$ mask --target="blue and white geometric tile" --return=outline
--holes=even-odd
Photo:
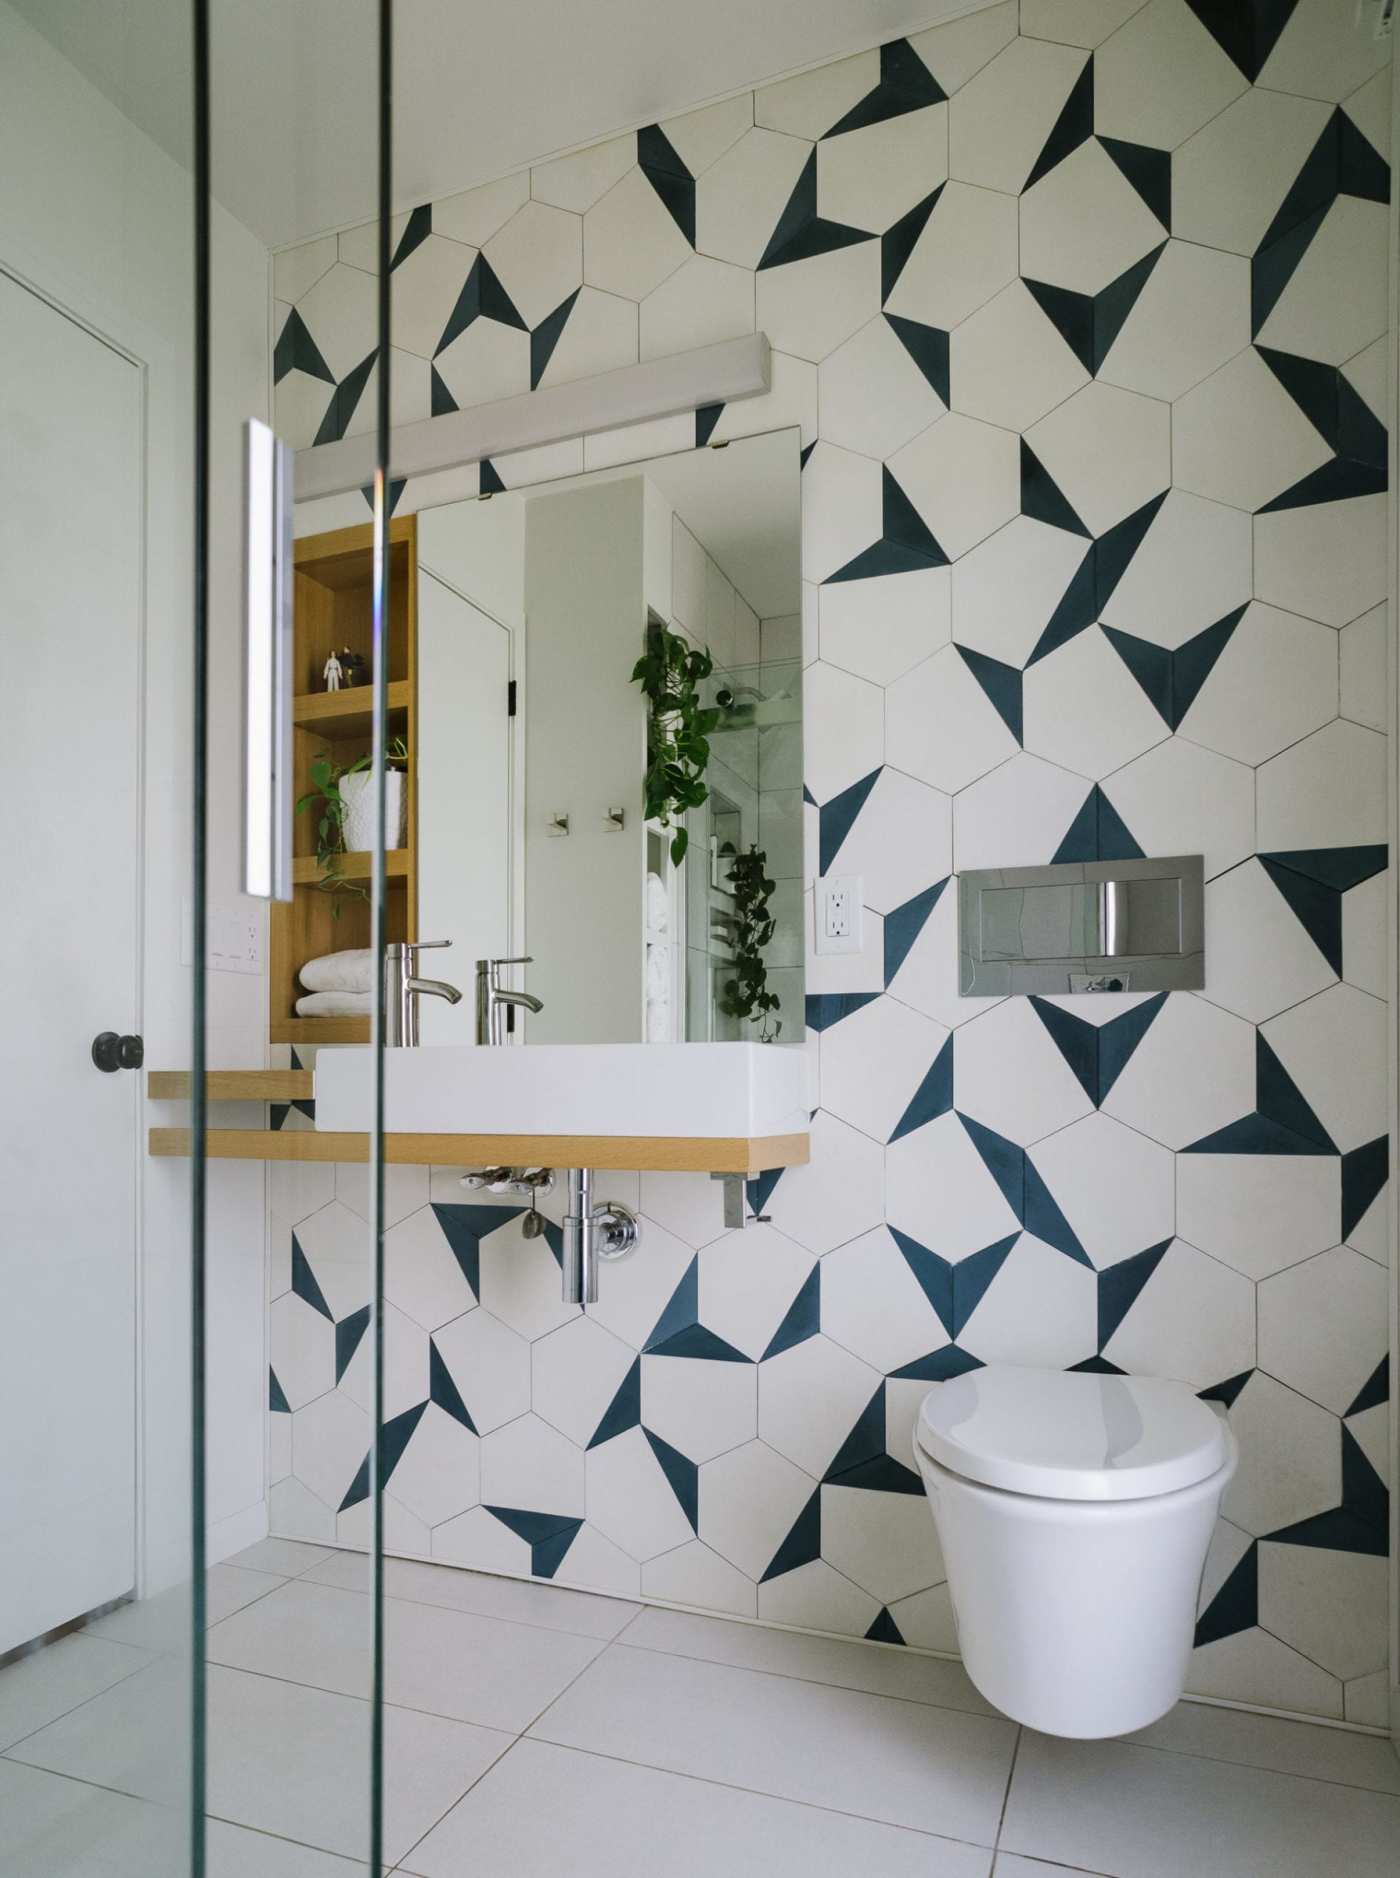
[[[1223,1513],[1236,1525],[1257,1536],[1283,1529],[1337,1505],[1342,1491],[1337,1417],[1264,1373],[1255,1370],[1229,1410],[1229,1419],[1240,1445],[1240,1466],[1224,1497]]]
[[[436,1404],[430,1401],[392,1471],[392,1498],[431,1529],[479,1502],[479,1438]]]
[[[1386,1275],[1378,1265],[1345,1246],[1336,1246],[1266,1279],[1259,1287],[1259,1365],[1266,1372],[1339,1416],[1345,1416],[1385,1357]]]
[[[719,1338],[753,1362],[758,1362],[781,1333],[784,1343],[816,1330],[814,1285],[818,1283],[813,1255],[776,1225],[756,1224],[708,1243],[699,1257],[698,1290],[700,1321]],[[792,1174],[788,1173],[776,1184],[761,1210],[767,1215]]]
[[[565,1552],[563,1560],[554,1573],[554,1582],[573,1585],[610,1596],[634,1599],[640,1596],[641,1566],[590,1522],[580,1528]]]
[[[595,287],[640,303],[686,260],[694,250],[640,168],[632,167],[583,215],[583,280]]]
[[[1100,1270],[1172,1236],[1175,1224],[1174,1157],[1145,1135],[1097,1111],[1040,1140],[1028,1155],[1095,1267]]]
[[[1098,627],[1092,627],[1033,663],[1024,674],[1024,749],[1087,778],[1100,781],[1167,738],[1169,729]]]
[[[1261,1621],[1274,1635],[1341,1680],[1357,1677],[1377,1669],[1378,1640],[1384,1632],[1388,1602],[1388,1573],[1386,1559],[1307,1546],[1274,1544],[1264,1540],[1259,1547],[1259,1593]]]
[[[646,360],[737,337],[754,330],[754,288],[750,272],[698,254],[675,271],[640,304],[640,356]],[[603,370],[604,366],[590,366],[587,370]]]
[[[1250,860],[1207,883],[1205,904],[1211,935],[1210,971],[1203,997],[1242,1017],[1259,1024],[1324,989],[1336,979],[1330,964],[1289,909],[1257,858]]]
[[[945,185],[892,290],[883,297],[887,313],[949,332],[1017,277],[1018,242],[1017,206],[1014,197],[952,181]]]
[[[1069,1066],[1028,998],[1009,998],[954,1032],[954,1085],[958,1112],[1026,1147],[1092,1111],[1094,1103]]]
[[[822,219],[880,235],[946,180],[948,159],[948,105],[936,102],[824,138],[817,144],[817,198]]]
[[[758,1435],[771,1447],[817,1478],[823,1477],[880,1382],[880,1374],[829,1337],[817,1335],[765,1360],[758,1368]]]
[[[1170,1149],[1180,1149],[1251,1111],[1255,1100],[1255,1034],[1252,1026],[1201,998],[1190,995],[1171,996],[1103,1102],[1103,1111]]]
[[[692,1251],[653,1220],[647,1221],[645,1258],[630,1259],[611,1268],[609,1278],[616,1281],[601,1287],[598,1305],[589,1307],[589,1315],[635,1351],[641,1351],[695,1256]],[[555,1287],[558,1292],[558,1273],[556,1268]]]
[[[582,216],[636,163],[636,143],[632,136],[622,136],[531,168],[529,175],[528,192],[536,200]]]
[[[289,1290],[271,1303],[269,1314],[270,1357],[272,1369],[290,1410],[298,1410],[335,1387],[335,1325],[325,1314]]]
[[[1026,189],[1020,199],[1021,270],[1024,277],[1084,295],[1096,296],[1147,258],[1165,240],[1167,229],[1098,139],[1090,137]]]
[[[534,1413],[527,1413],[481,1437],[480,1451],[482,1503],[487,1506],[504,1505],[571,1516],[584,1514],[584,1455],[581,1449]]]
[[[434,203],[432,209],[432,227],[436,233],[479,248],[493,237],[530,198],[530,173],[520,172],[457,194]]]
[[[871,240],[761,269],[756,276],[756,323],[776,349],[819,364],[881,309],[880,244]]]
[[[1101,614],[1104,622],[1172,650],[1251,598],[1251,538],[1249,517],[1232,508],[1175,489],[1167,496]]]
[[[638,1563],[675,1549],[694,1537],[694,1530],[657,1455],[640,1426],[590,1450],[586,1458],[588,1521]]]
[[[696,251],[750,270],[758,268],[781,217],[805,168],[814,160],[813,146],[804,139],[757,126],[745,132],[700,179],[696,191]]]
[[[822,1032],[819,1045],[823,1108],[880,1143],[895,1136],[948,1039],[944,1027],[889,999],[879,998]]]
[[[922,1486],[908,1492],[877,1492],[826,1483],[821,1489],[822,1558],[884,1606],[946,1579],[933,1519]]]
[[[946,644],[950,634],[950,574],[947,568],[921,568],[902,573],[826,584],[819,590],[821,660],[880,686],[887,686]]]
[[[879,83],[880,61],[878,49],[871,49],[757,89],[754,95],[754,118],[758,125],[814,141],[822,137],[847,115]]]
[[[640,1360],[640,1416],[643,1429],[698,1464],[710,1460],[754,1438],[758,1432],[756,1367],[748,1362],[717,1361],[707,1356],[688,1357],[665,1354],[644,1354]]]
[[[893,999],[949,1028],[958,1027],[994,1005],[998,999],[961,996],[959,988],[956,928],[958,914],[956,882],[939,883],[890,916],[891,940],[885,944],[885,982]]]
[[[1015,196],[1025,188],[1086,65],[1084,52],[1047,42],[1018,37],[961,89],[950,106],[950,175],[960,181]]]
[[[1025,430],[1086,382],[1087,372],[1021,281],[1014,281],[966,319],[950,337],[951,404],[956,411],[1014,430]]]
[[[1126,1372],[1172,1377],[1203,1390],[1252,1368],[1255,1361],[1255,1298],[1253,1285],[1242,1275],[1178,1238],[1169,1243],[1100,1350]],[[1123,1301],[1120,1295],[1111,1306],[1115,1313]],[[1100,1309],[1105,1309],[1101,1286]]]
[[[1085,780],[1031,754],[1022,753],[958,794],[953,806],[956,865],[960,872],[991,867],[1043,865],[1054,859],[1066,832],[1084,803]]]
[[[821,1557],[759,1584],[758,1591],[758,1615],[763,1622],[863,1637],[880,1614],[881,1602]]]
[[[1385,205],[1345,195],[1337,197],[1258,333],[1259,344],[1337,366],[1374,341],[1386,328],[1386,272],[1381,232],[1387,224]]]
[[[432,1342],[477,1430],[483,1434],[509,1423],[530,1409],[530,1345],[486,1310],[475,1310],[436,1331]]]
[[[1339,1151],[1345,1154],[1375,1140],[1386,1133],[1386,1010],[1381,1001],[1349,985],[1335,985],[1264,1024],[1261,1033],[1278,1056]]]
[[[1366,495],[1256,516],[1254,520],[1254,597],[1339,628],[1385,599],[1386,504],[1384,496]]]
[[[1019,462],[1016,439],[1009,432],[955,412],[943,417],[893,456],[888,467],[947,557],[956,559],[1019,513],[1020,503]]]
[[[429,1174],[426,1168],[391,1164],[385,1167],[382,1185],[382,1203],[385,1228],[393,1226],[426,1203],[429,1197]],[[370,1192],[367,1163],[336,1165],[336,1198],[343,1208],[347,1208],[365,1224],[369,1223],[371,1215]],[[367,1271],[370,1255],[368,1241],[362,1233],[361,1238]]]
[[[1102,136],[1131,141],[1173,151],[1247,89],[1247,80],[1184,0],[1150,0],[1095,52],[1095,130]]]
[[[546,1235],[526,1240],[518,1219],[512,1219],[484,1237],[480,1246],[480,1293],[483,1306],[529,1342],[570,1321],[576,1308],[562,1302],[559,1264]]]
[[[1052,1368],[1069,1368],[1092,1357],[1098,1348],[1096,1329],[1097,1284],[1092,1270],[1027,1232],[1022,1234],[1011,1249],[997,1277],[973,1311],[959,1338],[960,1346],[984,1362],[1028,1364]]]
[[[750,1618],[757,1615],[756,1583],[710,1547],[693,1538],[690,1542],[642,1563],[641,1590],[643,1596]]]
[[[539,1339],[531,1347],[531,1405],[537,1414],[575,1442],[588,1445],[637,1360],[636,1353],[589,1315],[581,1315]]]
[[[1160,399],[1177,400],[1249,345],[1250,278],[1247,259],[1189,241],[1169,240],[1108,349],[1098,375],[1101,381]]]
[[[1018,752],[1018,740],[971,671],[959,649],[949,645],[890,685],[885,692],[885,753],[891,766],[952,796]]]
[[[1337,636],[1330,628],[1256,602],[1246,608],[1179,726],[1182,735],[1222,754],[1256,767],[1327,723],[1336,715],[1338,689]]]
[[[433,1331],[476,1306],[477,1298],[436,1208],[424,1205],[385,1233],[385,1283],[387,1292],[399,1309],[426,1330]],[[453,1208],[453,1213],[466,1213],[466,1208]]]
[[[881,460],[892,455],[943,414],[947,406],[883,314],[869,322],[825,359],[818,369],[823,436],[832,443]]]
[[[891,1144],[886,1152],[886,1209],[890,1223],[921,1245],[936,1248],[940,1257],[957,1261],[1000,1241],[1019,1230],[1019,1219],[961,1119],[951,1112]]]
[[[821,1324],[824,1337],[859,1359],[878,1376],[892,1374],[944,1346],[950,1339],[889,1227],[882,1227],[826,1256],[822,1264]],[[873,1380],[858,1408],[867,1403],[875,1385]],[[841,1433],[846,1434],[856,1418],[853,1411]],[[941,1248],[948,1244],[942,1233],[934,1240]]]
[[[812,1157],[808,1165],[787,1169],[773,1194],[768,1209],[778,1230],[812,1253],[823,1254],[869,1230],[881,1217],[883,1154],[879,1145],[829,1113],[820,1110],[811,1122]]]
[[[822,805],[821,873],[826,874],[856,874],[864,880],[865,904],[883,915],[891,914],[951,871],[952,802],[944,794],[889,766],[857,787],[865,790],[853,819],[837,818],[833,802]],[[828,825],[833,837],[828,848]]]
[[[816,800],[826,802],[880,767],[885,758],[885,696],[880,687],[820,660],[804,672],[802,701],[806,775],[802,779]]]
[[[1318,730],[1262,765],[1258,772],[1258,845],[1261,851],[1271,852],[1385,843],[1387,836],[1385,781],[1386,741],[1381,734],[1339,719]]]
[[[1207,879],[1237,864],[1255,848],[1255,775],[1249,768],[1179,737],[1165,740],[1105,780],[1103,794],[1129,829],[1143,854],[1203,854]],[[1265,846],[1261,825],[1259,845]]]
[[[332,1390],[292,1415],[292,1454],[296,1479],[330,1510],[338,1509],[346,1498],[357,1473],[366,1457],[372,1423],[365,1411],[340,1390]]]
[[[1380,732],[1386,729],[1385,689],[1387,680],[1388,652],[1385,608],[1377,606],[1343,627],[1339,634],[1341,657],[1341,716]]]
[[[815,1479],[756,1439],[701,1466],[699,1473],[699,1523],[707,1544],[755,1582],[763,1576],[798,1517],[816,1491]]]

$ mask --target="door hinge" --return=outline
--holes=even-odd
[[[517,715],[517,681],[513,679],[508,681],[507,692],[507,702],[508,716],[513,717]]]

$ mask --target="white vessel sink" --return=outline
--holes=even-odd
[[[807,1131],[807,1054],[802,1047],[737,1043],[457,1046],[386,1049],[385,1054],[385,1129],[398,1133],[523,1134],[715,1138],[762,1137]],[[315,1066],[315,1127],[321,1131],[364,1131],[371,1125],[373,1051],[360,1047],[322,1047]]]

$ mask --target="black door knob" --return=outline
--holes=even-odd
[[[91,1052],[93,1062],[99,1070],[110,1074],[122,1069],[140,1069],[144,1060],[143,1039],[138,1035],[121,1035],[112,1031],[104,1031],[93,1040]]]

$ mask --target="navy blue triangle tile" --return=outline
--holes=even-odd
[[[1093,625],[1096,615],[1094,570],[1095,548],[1090,545],[1041,634],[1027,662],[1027,669]]]
[[[875,1000],[879,993],[809,994],[805,1000],[805,1022],[808,1029],[823,1032]]]
[[[908,956],[948,884],[948,876],[885,915],[883,931],[884,967],[884,986],[888,989]]]
[[[882,1380],[857,1419],[856,1423],[831,1460],[823,1476],[823,1482],[830,1483],[851,1469],[886,1452],[886,1385]]]
[[[1096,1354],[1069,1366],[1069,1373],[1079,1373],[1120,1376],[1129,1373],[1100,1354]]]
[[[1102,1104],[1135,1051],[1164,1007],[1168,996],[1167,992],[1159,992],[1099,1027],[1098,1052],[1098,1104]]]
[[[1247,608],[1246,602],[1183,644],[1172,655],[1172,701],[1170,726],[1174,731],[1180,725],[1233,635]]]
[[[526,1542],[531,1547],[531,1571],[536,1576],[552,1579],[583,1523],[582,1518],[488,1505],[484,1509]]]
[[[1093,365],[1088,369],[1097,374],[1148,281],[1167,245],[1165,241],[1093,296]]]
[[[1345,1412],[1347,1418],[1384,1405],[1389,1399],[1389,1356],[1383,1356],[1374,1371]]]
[[[695,414],[695,448],[699,449],[705,447],[709,442],[725,408],[723,403],[697,407]]]
[[[1172,197],[1171,168],[1171,152],[1099,135],[1098,142],[1145,204],[1166,230],[1170,230]]]
[[[581,292],[581,288],[576,288],[530,334],[531,390],[538,387]]]
[[[946,406],[950,401],[950,336],[947,331],[886,312],[884,317],[928,383]]]
[[[1260,345],[1254,349],[1296,405],[1319,432],[1332,449],[1338,450],[1340,441],[1338,393],[1341,376],[1336,367]]]
[[[1296,872],[1273,856],[1260,854],[1260,863],[1287,905],[1337,976],[1341,977],[1343,969],[1343,918],[1342,895],[1336,888]]]
[[[459,409],[456,399],[434,365],[430,365],[430,416],[450,414]]]
[[[1251,1369],[1238,1374],[1197,1392],[1200,1400],[1218,1402],[1228,1409],[1232,1406],[1247,1383],[1255,1372]]]
[[[905,1645],[905,1640],[887,1606],[883,1607],[864,1634],[866,1640],[878,1641],[889,1644]]]
[[[944,1323],[954,1341],[959,1337],[1020,1237],[1013,1233],[957,1262],[952,1271],[953,1309],[951,1324]]]
[[[1159,1265],[1171,1242],[1167,1240],[1098,1272],[1097,1282],[1098,1342],[1101,1351],[1119,1327]]]
[[[818,1560],[821,1555],[821,1490],[819,1486],[809,1498],[791,1529],[778,1548],[762,1575],[760,1582],[768,1582],[804,1565]]]
[[[950,1033],[906,1108],[889,1139],[893,1143],[951,1110],[953,1105],[953,1039]]]
[[[1193,1645],[1198,1648],[1255,1627],[1259,1620],[1258,1593],[1258,1541],[1251,1540],[1240,1560],[1226,1578],[1196,1622]]]
[[[838,1487],[922,1497],[925,1490],[919,1474],[886,1452],[852,1466],[838,1477],[830,1478],[825,1484]]]
[[[1338,128],[1339,108],[1334,110],[1295,177],[1262,237],[1257,252],[1268,250],[1305,224],[1317,222],[1334,201],[1338,190],[1341,158]]]
[[[819,808],[819,870],[823,875],[827,873],[881,774],[880,769],[876,769],[832,798]]]
[[[1345,892],[1384,871],[1388,863],[1388,850],[1385,844],[1367,845],[1273,852],[1267,858],[1297,873]]]
[[[412,210],[391,259],[391,272],[399,267],[428,237],[432,231],[431,204],[423,204]]]
[[[1345,111],[1339,106],[1335,114],[1338,140],[1338,193],[1383,204],[1389,201],[1390,166]]]
[[[876,87],[855,105],[824,135],[833,138],[945,100],[947,95],[906,39],[899,39],[880,46],[880,77]]]
[[[269,1367],[269,1382],[268,1407],[270,1412],[290,1413],[290,1404],[273,1368]]]
[[[828,577],[828,584],[920,570],[947,565],[948,557],[886,464],[882,469],[882,534],[880,540],[861,552]]]
[[[1026,1230],[1074,1261],[1092,1269],[1092,1262],[1032,1160],[1027,1156],[1025,1160],[1025,1175],[1023,1220]]]
[[[630,1366],[586,1446],[590,1450],[639,1425],[641,1418],[641,1360],[638,1356]]]
[[[429,1401],[473,1433],[478,1432],[472,1417],[434,1340],[430,1337],[429,1350]]]
[[[1387,476],[1384,466],[1357,462],[1338,456],[1314,470],[1254,512],[1263,514],[1383,493],[1387,487]]]
[[[1092,374],[1097,370],[1095,336],[1095,304],[1093,296],[1023,276],[1023,284],[1084,369]],[[1068,510],[1068,505],[1056,489],[1057,504]],[[1023,465],[1029,450],[1022,439]],[[1073,532],[1088,533],[1081,525]]]
[[[888,1230],[950,1339],[958,1335],[953,1264],[930,1250],[891,1224]]]
[[[299,370],[314,378],[331,385],[336,383],[334,375],[325,361],[300,313],[292,307],[274,348],[274,383],[278,383],[293,370]]]
[[[944,185],[940,184],[932,193],[925,197],[881,235],[881,305],[887,303],[943,192]]]
[[[396,512],[399,500],[406,485],[407,478],[391,479],[389,483],[389,492],[388,511],[391,516]],[[375,497],[373,484],[362,486],[360,492],[368,508],[373,512],[375,505]]]
[[[1388,1557],[1389,1497],[1385,1486],[1344,1422],[1341,1428],[1342,1489],[1340,1506],[1264,1536],[1272,1542],[1323,1548],[1379,1557]]]
[[[1020,1220],[1024,1218],[1025,1158],[1022,1148],[959,1111],[959,1120],[983,1163],[1001,1191],[1016,1218]]]
[[[693,1531],[698,1531],[698,1465],[650,1430],[643,1427],[644,1435],[656,1459]]]
[[[1204,1153],[1270,1155],[1317,1155],[1327,1152],[1312,1139],[1295,1133],[1255,1111],[1186,1146],[1181,1153]]]
[[[661,1314],[650,1336],[643,1345],[643,1352],[651,1352],[655,1347],[681,1331],[692,1327],[699,1322],[698,1299],[698,1256],[692,1258]]]
[[[1042,997],[1032,995],[1031,1005],[1087,1096],[1099,1106],[1099,1070],[1098,1027]]]
[[[1353,462],[1379,468],[1384,467],[1388,449],[1388,437],[1386,428],[1345,376],[1339,370],[1337,385],[1338,412],[1336,449],[1340,455]]]
[[[1096,539],[1094,557],[1095,615],[1101,615],[1166,498],[1168,491],[1164,490]]]
[[[340,1383],[368,1327],[370,1319],[370,1306],[366,1305],[335,1324],[335,1382]]]
[[[294,1293],[329,1321],[334,1322],[333,1314],[326,1301],[298,1239],[294,1231],[292,1236],[291,1257],[291,1288]]]
[[[1031,170],[1024,187],[1028,190],[1091,137],[1094,125],[1093,54],[1088,52],[1083,66]]]
[[[1271,243],[1261,247],[1251,259],[1251,334],[1256,336],[1268,318],[1325,218],[1330,203],[1311,213]]]
[[[1237,0],[1186,0],[1197,18],[1249,82],[1255,82],[1295,9],[1298,0],[1247,0],[1243,5]]]
[[[803,1343],[819,1333],[820,1325],[820,1261],[816,1261],[761,1355],[765,1361]]]
[[[1094,784],[1052,859],[1057,863],[1105,861],[1143,858],[1143,852],[1098,784]]]
[[[819,216],[817,208],[817,155],[814,147],[782,212],[758,265],[759,271],[805,259],[874,238],[870,232],[825,220]]]
[[[1347,1240],[1363,1219],[1389,1178],[1388,1136],[1383,1136],[1341,1155],[1341,1237]]]
[[[1023,677],[1020,670],[980,652],[958,645],[955,649],[1018,744],[1023,744]]]
[[[1261,1031],[1256,1036],[1257,1109],[1262,1116],[1295,1133],[1316,1142],[1321,1151],[1331,1153],[1338,1152],[1326,1130]]]
[[[385,1422],[379,1431],[379,1483],[381,1490],[387,1485],[428,1405],[426,1400]],[[370,1458],[367,1453],[337,1511],[346,1511],[370,1496]]]
[[[659,126],[653,123],[637,132],[638,165],[690,246],[694,249],[696,237],[696,184],[687,166]]]
[[[482,254],[477,254],[433,354],[435,359],[478,318],[487,318],[521,331],[528,331],[528,326],[514,305],[491,265]]]
[[[1021,513],[1046,525],[1090,539],[1090,531],[1080,519],[1023,436],[1020,446],[1020,479]],[[1091,606],[1086,625],[1093,619],[1093,610]],[[1027,282],[1028,286],[1035,292],[1035,283]]]
[[[766,1171],[746,1183],[746,1196],[751,1213],[757,1217],[764,1214],[784,1171],[780,1168]]]
[[[506,492],[506,486],[489,458],[482,458],[478,467],[479,493],[484,496]]]
[[[1165,648],[1112,627],[1102,626],[1102,632],[1169,729],[1176,729],[1173,674],[1174,654]]]
[[[432,1202],[432,1211],[475,1298],[480,1300],[479,1257],[480,1239],[523,1214],[525,1208]]]
[[[933,1382],[946,1381],[984,1366],[982,1360],[952,1344],[948,1344],[890,1373],[893,1379],[907,1379]]]
[[[752,1359],[707,1328],[697,1323],[679,1329],[663,1340],[647,1346],[647,1352],[656,1356],[679,1357],[746,1364]]]
[[[1100,861],[1133,860],[1145,858],[1143,850],[1131,833],[1118,811],[1106,794],[1096,784],[1098,819],[1097,857]]]
[[[346,434],[376,361],[376,353],[371,351],[337,386],[314,440],[317,446],[341,440]]]

